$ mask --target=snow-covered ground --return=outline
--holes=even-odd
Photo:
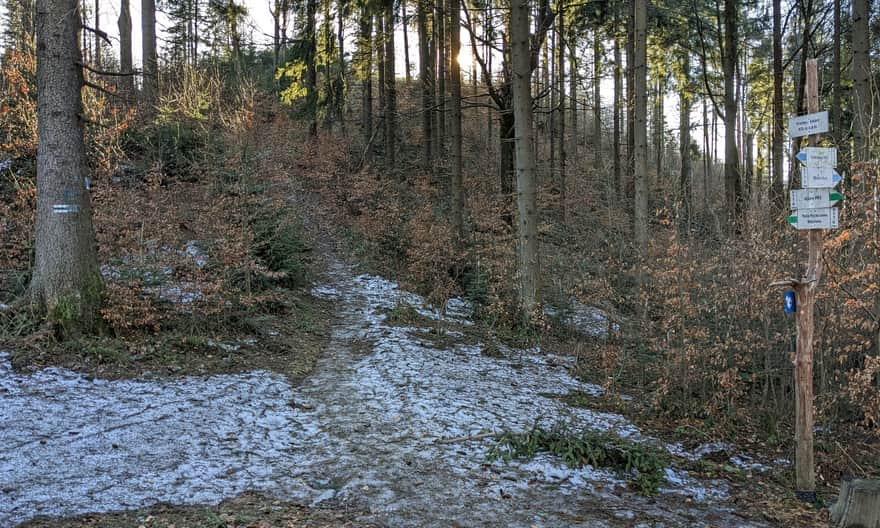
[[[280,375],[259,371],[238,375],[131,381],[96,380],[55,368],[24,375],[13,372],[5,355],[0,360],[0,527],[11,526],[38,515],[66,515],[143,507],[160,502],[180,504],[215,503],[250,489],[308,504],[346,505],[364,511],[368,519],[394,526],[630,526],[642,520],[652,526],[749,526],[720,501],[727,495],[725,481],[700,482],[682,471],[670,470],[660,498],[646,498],[625,490],[625,483],[613,472],[591,468],[571,469],[549,455],[510,464],[486,462],[491,440],[446,440],[508,429],[519,430],[564,421],[574,428],[591,427],[648,442],[637,428],[620,415],[569,407],[551,395],[577,390],[596,394],[602,389],[569,377],[566,358],[501,347],[502,357],[483,355],[483,344],[463,341],[454,331],[438,342],[425,336],[448,325],[469,323],[466,303],[453,301],[453,316],[425,307],[422,299],[379,277],[355,274],[340,264],[329,272],[329,282],[313,293],[336,302],[340,315],[328,350],[311,376],[295,389]],[[409,304],[436,323],[431,329],[386,324],[386,313],[401,303]]]

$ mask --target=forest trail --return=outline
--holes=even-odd
[[[280,375],[258,371],[239,375],[122,381],[93,380],[62,369],[47,369],[28,375],[15,373],[0,355],[0,506],[0,527],[13,526],[37,515],[61,516],[139,508],[157,503],[188,504],[213,503],[251,490],[289,501],[363,511],[362,522],[398,527],[414,526],[752,527],[721,500],[727,494],[725,481],[701,482],[672,469],[659,496],[646,497],[627,491],[620,477],[606,470],[570,469],[559,460],[543,456],[525,462],[487,462],[491,439],[444,442],[449,439],[508,429],[519,431],[564,420],[576,428],[593,427],[640,439],[642,433],[622,416],[570,407],[552,396],[575,390],[596,393],[602,389],[570,378],[567,358],[493,345],[493,353],[460,331],[470,325],[467,303],[454,301],[445,315],[425,306],[424,300],[377,276],[357,275],[352,268],[338,263],[329,267],[325,285],[314,287],[313,294],[336,302],[338,317],[328,349],[313,373],[297,388]],[[409,326],[389,323],[389,314],[407,306],[419,312],[418,322]]]

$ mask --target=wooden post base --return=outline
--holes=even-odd
[[[880,480],[847,479],[842,481],[838,500],[830,509],[833,526],[839,528],[880,528]]]

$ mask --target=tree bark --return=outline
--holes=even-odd
[[[38,137],[37,168],[37,200],[35,242],[35,256],[30,292],[33,303],[67,336],[94,330],[98,325],[103,282],[98,265],[89,194],[85,184],[86,160],[83,133],[81,90],[83,83],[82,69],[78,65],[82,60],[78,37],[80,18],[77,0],[39,0],[37,4],[37,115]]]
[[[437,80],[436,84],[437,94],[437,111],[436,115],[437,127],[436,143],[438,150],[438,159],[443,160],[446,154],[445,144],[447,136],[446,123],[446,100],[447,56],[446,52],[447,46],[447,37],[445,31],[446,22],[444,14],[445,9],[442,0],[435,0],[435,12],[434,23],[436,35],[437,70]]]
[[[681,203],[680,223],[686,234],[690,229],[691,193],[692,169],[690,151],[691,142],[690,127],[691,97],[690,74],[690,55],[688,50],[684,50],[681,64],[682,72],[679,103],[679,137],[680,157],[681,161],[679,179],[679,192]]]
[[[459,0],[447,0],[447,8],[449,19],[448,29],[451,46],[450,74],[451,110],[450,120],[451,136],[451,157],[452,229],[457,243],[462,244],[464,236],[463,222],[464,212],[464,200],[462,166],[461,77],[460,66],[458,59],[460,48],[460,21]]]
[[[620,146],[622,101],[621,54],[620,45],[618,37],[614,36],[614,55],[613,78],[614,89],[613,100],[613,125],[612,150],[613,174],[615,185],[622,200],[626,196],[625,191],[625,187],[621,171],[621,150]]]
[[[433,120],[434,90],[433,63],[430,53],[429,38],[427,24],[427,0],[418,0],[417,7],[417,24],[419,43],[419,75],[422,92],[422,159],[423,169],[427,171],[432,168],[434,147],[433,142]]]
[[[646,22],[647,0],[633,0],[633,59],[632,72],[634,85],[633,110],[633,134],[634,138],[633,175],[635,192],[634,219],[634,237],[636,246],[642,259],[647,256],[648,240],[648,186],[647,163],[648,159],[647,144],[647,28]]]
[[[306,18],[304,32],[304,60],[306,67],[306,98],[307,112],[309,120],[308,131],[309,136],[313,137],[317,136],[317,105],[318,101],[317,86],[317,68],[316,64],[317,46],[316,26],[317,8],[317,0],[306,0]]]
[[[365,163],[372,163],[373,115],[373,91],[372,74],[373,70],[372,51],[373,46],[372,35],[373,31],[372,14],[369,5],[362,5],[359,23],[359,36],[358,43],[359,65],[361,76],[362,92],[361,125],[362,138],[365,150]]]
[[[593,33],[593,72],[594,76],[593,85],[593,108],[594,162],[593,175],[600,176],[599,172],[603,169],[602,164],[603,155],[602,151],[601,94],[601,78],[602,74],[601,67],[602,45],[598,26]],[[608,199],[613,199],[613,193],[609,193]]]
[[[384,12],[385,19],[384,24],[384,38],[386,59],[385,64],[385,80],[386,84],[385,91],[386,102],[385,107],[385,147],[386,165],[389,170],[395,170],[397,141],[396,140],[397,131],[396,116],[397,107],[396,102],[396,84],[395,73],[394,0],[386,0]],[[399,177],[403,176],[403,171],[399,171]]]
[[[406,0],[402,0],[401,3],[401,13],[402,29],[404,48],[405,79],[406,85],[408,86],[412,83],[411,72],[411,67],[409,49],[408,24],[408,18],[406,6]]]
[[[846,136],[842,126],[842,94],[841,71],[841,0],[834,0],[832,18],[833,33],[832,40],[832,63],[831,67],[832,87],[832,93],[830,113],[831,117],[831,129],[835,145],[842,145]],[[851,171],[845,169],[844,173],[845,181],[845,188],[850,188],[851,182]],[[844,163],[839,163],[839,167],[846,167],[847,163],[843,159]],[[844,159],[848,159],[844,152]],[[842,154],[839,149],[838,154]]]
[[[132,40],[132,22],[130,8],[130,0],[121,0],[120,5],[120,13],[118,21],[118,25],[120,37],[120,72],[128,74],[133,73]],[[127,100],[130,100],[134,90],[134,79],[133,75],[125,75],[118,78],[120,94]]]
[[[872,105],[871,82],[869,17],[871,4],[871,0],[852,0],[852,43],[853,115],[853,132],[854,160],[859,161],[866,161],[870,159],[870,128],[873,123],[871,111]]]
[[[158,78],[158,63],[156,37],[156,17],[155,0],[142,0],[141,4],[142,24],[143,91],[142,95],[147,115],[152,115],[155,111],[158,100],[159,83]]]
[[[93,61],[97,69],[102,68],[101,49],[102,40],[95,34],[94,41],[94,56]],[[94,28],[96,31],[100,31],[100,0],[95,0],[94,5]]]
[[[556,47],[557,71],[558,115],[556,127],[557,137],[557,146],[559,153],[560,197],[562,220],[563,224],[567,222],[567,155],[565,141],[566,99],[565,92],[565,70],[566,58],[564,36],[564,25],[565,11],[564,0],[559,0],[557,24],[558,43]]]
[[[530,8],[528,0],[512,0],[509,26],[512,73],[511,78],[515,124],[516,175],[518,216],[518,268],[520,287],[520,301],[524,316],[529,320],[540,302],[540,267],[537,232],[536,173],[536,166],[533,148],[531,78]]]
[[[839,497],[836,503],[831,506],[831,520],[835,528],[852,528],[876,526],[880,525],[880,480],[849,479],[842,480]]]
[[[743,205],[736,131],[738,105],[735,90],[735,81],[737,74],[738,46],[738,6],[736,0],[725,0],[724,7],[724,42],[722,59],[724,75],[724,90],[725,159],[724,163],[725,183],[725,198],[728,220],[731,226],[735,226],[739,222]]]
[[[781,24],[781,0],[773,0],[773,125],[772,148],[772,177],[770,198],[773,216],[772,220],[784,213],[783,172],[783,143],[784,139],[782,87],[783,83]]]

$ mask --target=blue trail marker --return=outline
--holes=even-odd
[[[786,291],[784,294],[784,313],[796,313],[796,296],[794,291]]]

